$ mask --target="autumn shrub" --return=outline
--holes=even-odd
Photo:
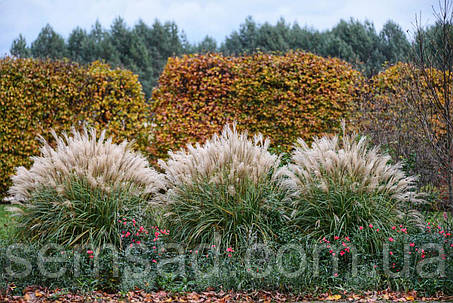
[[[160,161],[160,166],[165,172],[168,191],[163,198],[166,215],[166,225],[171,229],[173,238],[189,246],[204,243],[216,244],[223,247],[236,246],[243,244],[252,239],[265,240],[273,237],[272,224],[282,219],[284,202],[288,197],[286,192],[280,185],[276,173],[280,161],[278,156],[270,154],[268,150],[269,142],[260,135],[256,135],[252,141],[247,136],[247,132],[239,133],[235,127],[226,126],[221,135],[215,135],[201,146],[198,142],[195,146],[188,145],[186,150],[182,149],[176,152],[170,152],[168,161]]]
[[[120,245],[120,233],[116,222],[125,215],[133,215],[144,209],[146,200],[152,198],[164,184],[161,175],[151,168],[146,158],[132,150],[129,142],[125,141],[120,144],[113,144],[111,138],[106,139],[104,131],[97,139],[95,130],[84,129],[82,133],[73,130],[72,136],[59,137],[54,133],[57,144],[54,149],[42,138],[41,156],[33,157],[33,164],[29,170],[20,166],[12,178],[13,184],[9,191],[11,196],[10,200],[18,206],[9,208],[17,217],[17,234],[29,241],[44,243],[49,241],[69,246],[92,244],[97,246],[108,243]]]
[[[418,175],[418,183],[423,186],[433,184],[440,187],[445,180],[445,174],[436,154],[432,149],[430,141],[435,140],[425,135],[424,124],[420,122],[418,111],[429,104],[427,100],[429,93],[427,86],[414,78],[418,72],[421,78],[421,71],[416,71],[414,67],[403,63],[398,63],[371,78],[366,89],[367,93],[363,95],[363,101],[358,123],[362,132],[371,137],[372,142],[385,148],[395,161],[403,161],[404,169],[410,174]],[[438,138],[442,138],[446,131],[446,127],[438,115],[436,119],[435,111],[428,111],[424,113],[436,121],[431,124],[436,127],[432,130]],[[439,87],[442,75],[440,71],[432,70],[424,71],[431,74],[433,79],[438,79],[438,83],[433,83],[434,87]],[[420,104],[410,104],[407,99],[415,97]],[[440,99],[444,98],[439,94]]]
[[[160,158],[166,157],[168,149],[176,150],[188,143],[202,142],[221,130],[225,123],[237,121],[239,130],[247,129],[252,132],[259,132],[271,138],[273,150],[288,152],[298,136],[310,141],[312,136],[331,132],[338,127],[340,119],[349,119],[354,112],[359,93],[362,89],[360,72],[354,70],[346,63],[338,59],[327,59],[305,52],[290,52],[284,55],[264,54],[260,53],[248,56],[236,57],[228,57],[217,54],[193,55],[170,59],[160,78],[158,87],[153,92],[155,130],[154,135],[155,149],[149,152]]]
[[[10,177],[14,174],[15,166],[29,166],[32,162],[31,157],[39,154],[39,143],[34,139],[40,134],[44,134],[45,139],[49,140],[53,138],[47,130],[51,128],[58,132],[67,131],[74,125],[79,126],[86,124],[99,130],[108,129],[109,133],[113,134],[115,142],[122,139],[136,140],[138,149],[144,151],[148,145],[149,127],[146,122],[149,117],[149,108],[146,102],[137,76],[128,71],[119,69],[111,70],[108,65],[96,62],[86,66],[82,66],[65,61],[45,61],[34,59],[15,59],[6,57],[0,60],[0,121],[0,169],[2,173],[0,177],[0,198],[4,196],[11,183]]]
[[[425,202],[416,192],[415,177],[405,175],[400,164],[389,164],[390,156],[381,153],[377,147],[369,148],[367,138],[344,133],[341,138],[337,135],[329,137],[315,138],[310,147],[303,139],[299,139],[292,154],[291,163],[279,173],[289,176],[285,185],[298,190],[298,196],[293,203],[293,222],[305,233],[318,240],[327,235],[348,236],[360,230],[364,230],[366,242],[365,249],[375,250],[381,246],[383,241],[390,231],[389,228],[396,225],[403,220],[416,225],[422,221],[418,212],[413,209],[415,204]]]

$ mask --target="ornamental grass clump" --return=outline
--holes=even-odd
[[[344,134],[341,138],[337,135],[330,137],[315,138],[310,148],[303,139],[298,140],[291,157],[291,164],[279,172],[288,177],[284,184],[298,192],[297,197],[293,202],[293,209],[292,214],[293,223],[306,233],[316,238],[320,238],[325,235],[346,236],[356,233],[365,226],[374,226],[374,229],[368,229],[364,238],[367,245],[374,249],[380,246],[385,238],[390,226],[394,226],[398,221],[407,220],[414,222],[419,222],[418,214],[413,208],[414,204],[423,202],[422,198],[416,192],[415,177],[405,175],[400,164],[390,164],[390,156],[380,153],[378,147],[369,148],[369,143],[366,138],[353,135]]]
[[[162,175],[155,171],[144,157],[132,150],[131,142],[124,141],[120,144],[113,144],[111,138],[106,139],[104,130],[97,139],[95,129],[87,130],[85,127],[81,133],[73,129],[72,136],[65,134],[60,138],[53,132],[56,143],[55,148],[42,138],[41,156],[33,157],[33,164],[30,169],[19,167],[12,178],[13,184],[9,191],[11,201],[19,206],[10,208],[17,216],[19,227],[18,233],[33,241],[44,242],[51,241],[70,246],[84,244],[94,240],[93,246],[107,243],[118,244],[120,235],[114,227],[120,217],[137,211],[164,186]]]
[[[215,135],[202,145],[188,145],[187,149],[169,153],[169,159],[165,162],[160,160],[160,166],[165,172],[168,191],[163,198],[166,210],[166,221],[176,239],[190,245],[202,243],[209,243],[224,247],[237,246],[253,239],[265,240],[273,236],[272,225],[282,220],[283,205],[288,195],[284,189],[278,185],[280,181],[276,173],[281,158],[268,152],[269,141],[259,134],[254,136],[253,141],[249,139],[246,132],[238,133],[234,124],[231,128],[227,124],[220,135]]]

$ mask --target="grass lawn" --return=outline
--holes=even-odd
[[[12,221],[8,213],[5,208],[9,205],[0,204],[0,240],[6,240],[10,237],[12,228]]]

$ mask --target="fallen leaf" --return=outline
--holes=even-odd
[[[38,297],[42,297],[44,294],[41,292],[37,290],[35,292],[35,296]]]
[[[339,294],[335,295],[330,295],[325,299],[328,300],[335,301],[341,299],[341,295],[337,295]]]

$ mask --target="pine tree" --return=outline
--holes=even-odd
[[[56,59],[63,58],[66,54],[66,49],[65,42],[62,36],[56,33],[48,23],[41,31],[38,36],[36,40],[32,42],[31,49],[31,54],[36,58],[49,58]]]
[[[274,27],[267,22],[260,26],[258,30],[257,37],[257,49],[266,52],[287,52],[290,48],[290,29],[283,18],[281,18]]]
[[[402,30],[401,27],[392,21],[387,21],[384,25],[379,35],[380,42],[381,46],[381,51],[385,59],[389,64],[393,64],[402,61],[406,61],[411,47],[406,35]]]
[[[376,74],[380,69],[385,59],[380,50],[379,39],[373,24],[368,21],[362,23],[351,18],[349,22],[342,20],[332,29],[331,33],[338,39],[348,45],[355,55],[340,53],[337,54],[331,53],[329,55],[341,58],[356,65],[356,67],[360,69],[368,75]],[[339,49],[341,49],[343,43],[340,43]]]
[[[215,39],[209,36],[205,36],[205,37],[201,42],[197,44],[195,48],[192,52],[203,54],[204,53],[212,53],[217,51],[217,43]]]
[[[26,58],[31,56],[31,52],[29,47],[27,47],[27,45],[25,37],[21,34],[20,34],[18,38],[14,40],[10,49],[10,54],[18,58]]]
[[[68,41],[67,47],[68,51],[68,55],[71,60],[81,63],[90,63],[90,57],[88,46],[88,35],[85,30],[78,27],[73,30],[69,36]]]
[[[115,67],[120,65],[120,56],[118,52],[112,44],[110,35],[108,31],[105,31],[99,21],[97,20],[93,26],[88,36],[85,54],[87,54],[87,59],[90,62],[97,60],[102,60],[110,64]]]

